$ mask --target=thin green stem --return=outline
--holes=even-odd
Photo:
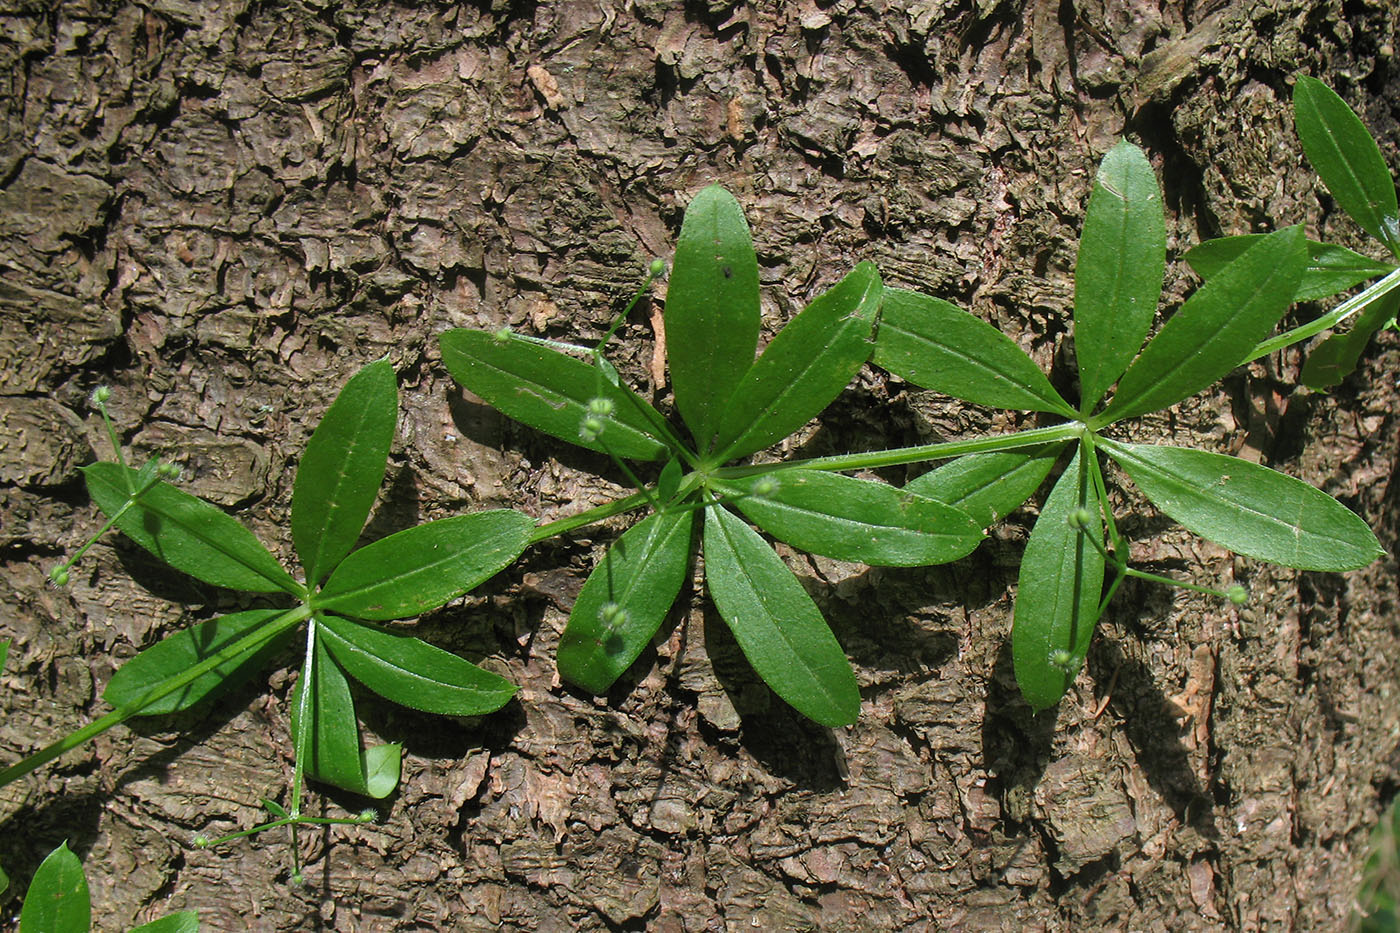
[[[199,848],[209,848],[289,825],[343,825],[348,824],[361,825],[371,821],[361,816],[349,817],[310,817],[306,816],[294,817],[288,816],[241,831],[228,834],[213,840],[198,842]]]
[[[117,462],[122,468],[123,476],[127,485],[129,493],[134,497],[136,493],[129,474],[119,438],[109,414],[105,399],[95,394],[94,401],[104,422],[108,436],[113,448]]]
[[[132,717],[159,700],[180,689],[232,658],[255,649],[310,616],[310,609],[302,605],[277,617],[178,675],[154,686],[135,700],[118,708],[0,772],[0,786],[5,786]]]
[[[588,509],[583,512],[537,526],[530,539],[531,544],[566,533],[577,528],[648,505],[648,496],[640,491],[619,499]]]
[[[1075,421],[1042,428],[1030,429],[997,436],[853,454],[804,459],[767,464],[758,464],[721,468],[712,474],[719,479],[735,479],[790,469],[816,469],[833,472],[860,469],[873,469],[941,459],[947,459],[970,454],[1009,450],[1080,438],[1086,431],[1083,423]]]
[[[609,328],[593,350],[595,356],[600,355],[617,330],[630,314],[641,298],[647,291],[659,273],[650,268],[638,289],[624,309],[614,320]]]
[[[1124,553],[1123,543],[1113,516],[1105,481],[1092,434],[1086,434],[1084,440],[1084,449],[1089,458],[1091,466],[1090,475],[1093,483],[1095,496],[1099,503],[1101,513],[1109,536],[1110,544],[1116,555]]]
[[[1242,362],[1247,363],[1332,328],[1347,318],[1359,312],[1370,304],[1400,287],[1400,268],[1396,268],[1361,292],[1345,301],[1332,311],[1307,324],[1294,328],[1261,343],[1254,347]]]
[[[661,511],[661,505],[650,488],[642,482],[624,461],[613,452],[602,435],[598,435],[597,441],[611,459],[646,499],[647,503],[656,511]]]
[[[292,877],[297,880],[301,877],[297,825],[300,821],[306,758],[308,752],[311,723],[310,709],[317,631],[317,626],[313,617],[307,627],[305,654],[297,686],[294,722],[294,770],[291,795],[290,820],[290,831],[292,854]]]

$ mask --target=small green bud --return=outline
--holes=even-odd
[[[612,626],[619,624],[626,621],[627,614],[625,609],[615,602],[606,602],[600,609],[600,618],[605,625]]]
[[[369,823],[374,821],[377,817],[377,811],[373,808],[364,808],[358,815],[359,822],[364,823]]]
[[[495,331],[493,336],[496,342],[501,343],[505,343],[509,342],[512,336],[512,329],[508,326],[503,326]]]
[[[1093,515],[1088,509],[1080,507],[1070,512],[1067,518],[1068,524],[1073,528],[1080,530],[1085,530],[1089,528],[1093,520]]]
[[[299,870],[294,870],[290,877],[290,880],[293,885],[300,886],[305,885],[305,879],[301,871]]]
[[[649,273],[651,277],[656,278],[664,274],[666,267],[665,262],[659,258],[654,258],[649,266]]]
[[[192,843],[196,848],[206,848],[210,845],[210,841],[208,837],[202,834],[194,836]]]
[[[181,472],[179,467],[173,463],[161,462],[157,468],[157,475],[164,479],[174,479],[179,477]]]
[[[111,395],[111,389],[107,386],[103,385],[97,387],[93,390],[91,398],[93,404],[99,406],[107,401]]]
[[[590,414],[605,418],[613,414],[615,407],[613,401],[607,398],[601,397],[595,397],[589,400],[587,408]]]
[[[1241,606],[1247,603],[1249,596],[1247,589],[1243,586],[1239,584],[1234,584],[1226,590],[1226,595],[1230,602],[1237,606]]]
[[[602,418],[591,413],[583,418],[578,432],[582,440],[589,443],[597,441],[607,426]]]
[[[778,490],[778,484],[777,480],[770,476],[764,476],[755,481],[751,488],[752,495],[758,498],[766,498],[773,495]]]
[[[64,564],[56,565],[50,570],[49,575],[50,580],[55,586],[59,587],[66,586],[70,580],[70,576],[68,566]]]
[[[1074,660],[1074,656],[1072,652],[1067,649],[1060,648],[1052,650],[1049,654],[1048,660],[1051,665],[1067,673],[1071,671]]]

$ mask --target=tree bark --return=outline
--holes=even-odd
[[[62,591],[46,587],[45,571],[101,525],[76,469],[110,447],[85,398],[103,383],[130,451],[179,463],[188,489],[232,510],[285,558],[292,473],[310,431],[351,372],[386,354],[399,373],[403,409],[388,482],[367,536],[470,509],[510,506],[549,520],[623,493],[626,481],[608,462],[507,421],[456,387],[438,362],[435,335],[452,326],[499,327],[575,342],[597,340],[655,256],[669,256],[685,203],[705,183],[724,183],[745,206],[760,259],[766,334],[864,258],[886,278],[968,307],[1012,336],[1064,384],[1073,372],[1069,319],[1076,244],[1096,161],[1123,134],[1146,148],[1167,193],[1170,260],[1203,238],[1307,222],[1309,235],[1372,251],[1304,162],[1288,106],[1293,72],[1317,75],[1351,102],[1398,166],[1396,15],[1388,0],[777,2],[602,0],[406,4],[157,0],[140,4],[13,1],[0,16],[0,201],[0,525],[10,661],[1,681],[0,747],[13,759],[103,713],[100,690],[119,663],[178,627],[253,603],[171,574],[119,536],[107,536]],[[1007,647],[1017,565],[1034,508],[1001,525],[974,555],[952,566],[875,570],[786,551],[856,666],[865,702],[857,725],[833,732],[802,720],[755,679],[698,587],[689,587],[654,647],[605,699],[560,686],[552,658],[573,597],[623,519],[542,544],[484,588],[418,623],[421,636],[499,671],[521,686],[518,701],[479,722],[445,720],[360,698],[368,732],[407,745],[403,784],[375,824],[302,834],[307,883],[290,885],[287,837],[277,832],[202,851],[189,840],[253,826],[291,780],[290,659],[207,710],[122,728],[1,794],[0,863],[20,885],[63,838],[84,858],[102,930],[197,907],[207,930],[710,930],[1319,930],[1345,927],[1370,830],[1397,786],[1396,560],[1345,576],[1291,572],[1228,555],[1155,514],[1125,483],[1119,505],[1135,562],[1222,588],[1238,580],[1254,594],[1242,611],[1185,591],[1125,586],[1099,629],[1087,668],[1056,711],[1035,717],[1017,697]],[[1397,550],[1397,336],[1385,332],[1334,394],[1297,389],[1297,349],[1246,367],[1215,390],[1131,427],[1131,436],[1239,454],[1297,475],[1343,499]],[[809,455],[971,436],[1032,423],[932,396],[870,368],[786,454]],[[647,308],[621,329],[623,376],[665,405]],[[1171,262],[1165,316],[1194,285],[1188,268]],[[365,802],[317,794],[327,816]]]

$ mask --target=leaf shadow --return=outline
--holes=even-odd
[[[101,818],[106,808],[107,792],[86,792],[52,797],[37,806],[22,806],[0,822],[0,863],[11,882],[0,897],[0,902],[12,899],[20,892],[27,889],[34,873],[45,858],[64,841],[82,862],[98,840]]]
[[[748,663],[732,633],[712,605],[707,604],[703,610],[704,643],[714,675],[732,703],[740,719],[738,743],[771,773],[804,788],[818,792],[832,792],[844,787],[842,755],[832,730],[809,720],[773,693]]]
[[[1108,694],[1108,707],[1119,720],[1118,726],[1126,735],[1135,752],[1136,760],[1151,787],[1160,795],[1181,822],[1190,826],[1207,838],[1216,838],[1218,834],[1213,815],[1215,804],[1193,769],[1188,749],[1181,739],[1180,711],[1170,702],[1148,666],[1125,653],[1117,641],[1101,629],[1096,635],[1087,660],[1090,675]]]
[[[982,763],[989,776],[988,791],[1006,801],[1009,797],[1019,795],[1029,799],[1050,761],[1059,714],[1059,707],[1036,713],[1023,698],[1015,678],[1010,637],[1001,643],[987,685],[982,730]],[[1016,813],[1023,808],[1004,805],[1003,812]]]

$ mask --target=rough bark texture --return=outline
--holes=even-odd
[[[31,750],[101,713],[100,689],[117,665],[168,631],[247,603],[168,573],[120,537],[107,537],[61,592],[45,587],[44,569],[101,525],[75,469],[108,448],[85,396],[104,383],[131,450],[180,463],[189,489],[231,509],[282,555],[297,452],[339,386],[360,364],[387,354],[400,374],[403,420],[370,537],[460,510],[507,506],[554,518],[620,493],[624,479],[606,462],[504,420],[454,386],[437,361],[434,335],[451,326],[499,327],[575,341],[595,339],[655,255],[667,256],[688,197],[714,180],[736,192],[756,233],[768,333],[863,257],[877,261],[888,282],[946,297],[995,322],[1064,381],[1073,371],[1067,328],[1075,245],[1095,161],[1124,133],[1146,146],[1167,191],[1172,257],[1205,236],[1307,221],[1311,235],[1369,248],[1321,191],[1291,131],[1289,74],[1301,70],[1325,79],[1359,110],[1398,167],[1400,80],[1391,0],[1031,0],[891,0],[779,3],[570,0],[475,5],[157,0],[137,4],[8,2],[0,19],[0,539],[11,664],[0,680],[4,758]],[[570,602],[620,521],[541,546],[474,595],[421,621],[423,636],[491,666],[522,686],[517,703],[476,723],[423,716],[363,699],[368,731],[408,743],[403,784],[377,824],[303,835],[308,884],[293,886],[282,833],[196,851],[189,838],[250,827],[291,778],[287,663],[206,711],[117,730],[4,793],[0,862],[22,885],[41,856],[65,837],[85,859],[102,930],[192,906],[210,929],[1321,930],[1345,926],[1369,829],[1396,788],[1400,716],[1394,558],[1348,576],[1289,573],[1235,558],[1185,533],[1125,495],[1135,561],[1217,585],[1246,582],[1255,598],[1242,612],[1178,590],[1126,587],[1097,636],[1087,669],[1056,712],[1034,718],[1016,696],[1007,646],[1012,588],[1030,517],[1015,516],[969,559],[948,567],[881,571],[788,553],[857,667],[865,702],[859,724],[837,733],[810,725],[768,694],[694,587],[654,647],[605,700],[561,687],[552,660]],[[1300,355],[1287,351],[1135,431],[1137,436],[1238,453],[1306,478],[1354,507],[1397,549],[1396,335],[1371,347],[1359,372],[1328,397],[1294,389]],[[868,370],[800,445],[807,454],[896,445],[1014,428],[1020,417],[959,406]],[[651,321],[644,308],[622,329],[624,375],[654,392]],[[1173,302],[1192,286],[1188,270],[1171,265]],[[364,803],[330,797],[328,815]]]

